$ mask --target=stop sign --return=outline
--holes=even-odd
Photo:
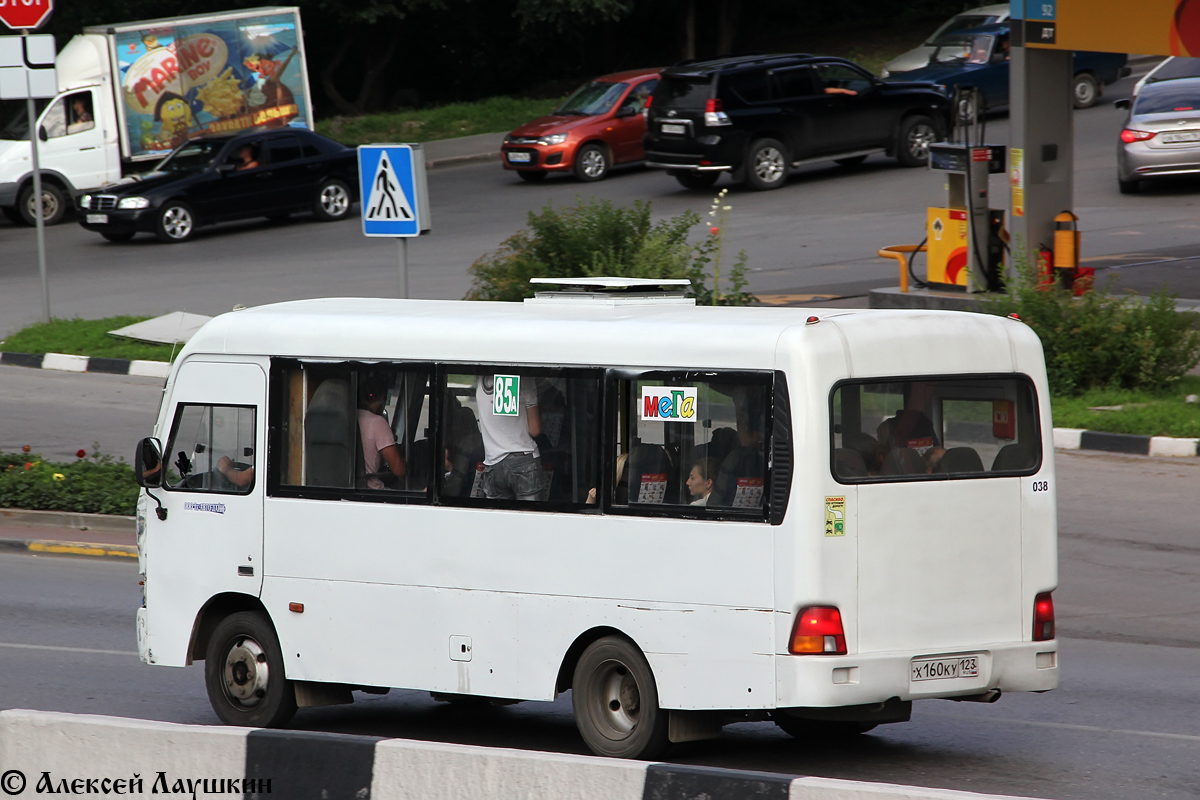
[[[36,29],[49,19],[53,9],[53,0],[0,0],[0,20],[12,29]]]

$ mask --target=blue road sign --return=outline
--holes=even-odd
[[[420,202],[416,161],[412,147],[405,145],[365,145],[358,148],[361,208],[364,235],[371,237],[416,237],[422,231]]]

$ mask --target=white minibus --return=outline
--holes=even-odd
[[[589,749],[604,756],[654,758],[674,742],[716,737],[725,723],[769,719],[792,735],[854,734],[908,718],[915,699],[994,701],[1002,692],[1051,690],[1059,683],[1052,594],[1057,582],[1055,486],[1051,419],[1042,349],[1036,335],[1018,319],[959,312],[706,307],[634,281],[603,280],[514,303],[322,298],[235,311],[209,321],[184,347],[168,378],[156,429],[137,449],[139,567],[145,591],[136,631],[143,662],[178,667],[203,659],[208,695],[219,719],[234,725],[283,726],[300,707],[352,702],[353,691],[423,690],[445,700],[549,701],[570,689],[577,726]]]

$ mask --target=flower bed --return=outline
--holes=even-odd
[[[51,462],[40,457],[27,445],[18,453],[0,453],[0,507],[123,515],[134,514],[138,491],[131,467],[123,460],[100,452],[97,446],[92,449],[91,456],[84,448],[76,452],[77,460],[70,462]]]

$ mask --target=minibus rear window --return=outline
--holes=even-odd
[[[914,377],[865,382],[848,382],[838,385],[832,394],[831,469],[840,482],[932,480],[1034,473],[1042,462],[1039,418],[1033,383],[1023,376]]]

